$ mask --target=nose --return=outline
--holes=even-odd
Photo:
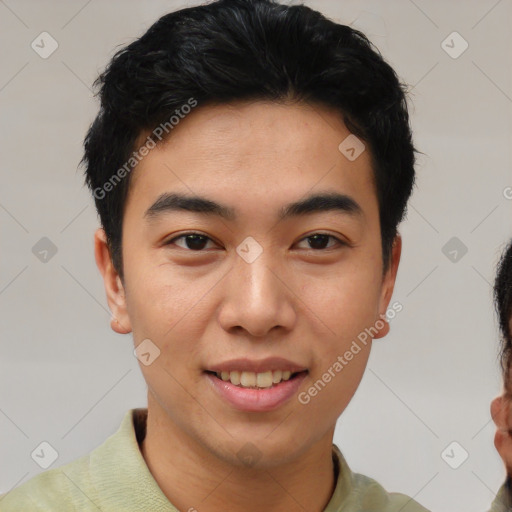
[[[228,332],[244,331],[254,337],[265,337],[273,330],[280,328],[287,331],[292,329],[296,321],[296,312],[294,305],[293,283],[289,274],[269,255],[269,251],[264,251],[258,258],[250,263],[239,257],[235,258],[234,267],[228,274],[224,286],[223,299],[218,317],[222,328]]]

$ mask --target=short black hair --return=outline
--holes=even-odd
[[[304,5],[283,6],[274,0],[220,0],[172,12],[160,18],[138,39],[118,51],[94,83],[99,89],[100,109],[84,140],[85,183],[92,191],[115,269],[123,280],[122,250],[122,222],[132,168],[137,164],[132,156],[140,136],[160,125],[193,101],[200,105],[229,103],[241,100],[263,100],[279,102],[301,101],[328,107],[338,112],[348,129],[367,144],[371,158],[379,210],[384,268],[387,268],[398,225],[404,217],[415,178],[415,154],[407,109],[406,86],[363,33],[345,25],[333,22],[320,13]]]
[[[493,290],[495,307],[497,314],[502,341],[500,351],[501,364],[506,383],[509,382],[512,359],[512,334],[510,326],[512,318],[512,239],[501,256],[498,266]]]

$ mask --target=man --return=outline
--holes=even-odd
[[[495,446],[505,463],[507,474],[507,480],[500,490],[496,499],[493,504],[490,512],[501,512],[512,509],[512,411],[510,407],[512,398],[512,240],[502,255],[499,265],[494,286],[495,303],[502,339],[501,359],[504,379],[504,391],[502,396],[495,398],[491,405],[491,415],[497,427],[497,431],[495,435]]]
[[[95,234],[95,254],[113,316],[110,327],[120,334],[132,333],[148,391],[148,408],[128,411],[118,432],[90,454],[62,467],[46,471],[1,498],[1,510],[200,511],[417,512],[427,510],[404,494],[389,492],[372,479],[351,471],[339,448],[332,443],[336,422],[354,395],[366,367],[373,339],[384,337],[390,329],[385,314],[397,305],[390,304],[401,253],[400,224],[414,183],[414,154],[404,90],[392,68],[375,52],[364,35],[303,6],[288,7],[268,0],[224,0],[171,13],[158,20],[142,37],[117,53],[99,79],[101,108],[86,137],[83,163],[102,226]]]

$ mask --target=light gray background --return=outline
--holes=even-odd
[[[367,371],[353,401],[339,420],[335,438],[353,469],[377,479],[385,488],[409,494],[433,511],[486,511],[506,473],[493,445],[494,428],[489,416],[489,401],[501,391],[497,359],[497,331],[491,301],[491,285],[498,256],[512,232],[512,202],[503,191],[512,186],[511,138],[512,102],[512,4],[510,0],[318,1],[305,2],[336,20],[364,30],[411,89],[411,114],[416,146],[425,154],[417,161],[418,185],[411,201],[407,220],[401,227],[405,246],[394,297],[405,308],[392,322],[390,336],[375,343]],[[1,64],[0,68],[1,156],[0,220],[2,236],[0,283],[1,339],[0,378],[0,492],[7,491],[42,471],[29,454],[43,441],[48,441],[60,454],[53,468],[90,452],[116,430],[126,409],[146,405],[145,384],[133,353],[132,338],[111,332],[103,284],[93,257],[93,233],[98,224],[93,201],[83,183],[82,170],[77,170],[84,134],[98,109],[89,87],[118,47],[138,37],[162,14],[196,2],[146,1],[50,1],[0,0]],[[48,59],[42,59],[29,45],[42,31],[48,31],[60,46]],[[440,43],[455,30],[469,43],[469,48],[455,60],[445,52]],[[458,469],[450,468],[440,454],[454,440],[470,454]],[[455,264],[444,255],[441,248],[455,235],[468,247],[468,252]],[[31,249],[42,237],[48,237],[59,250],[46,264],[36,258]]]

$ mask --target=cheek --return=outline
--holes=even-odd
[[[152,261],[134,257],[126,261],[127,290],[127,306],[133,329],[134,339],[154,338],[162,348],[164,344],[175,345],[175,341],[180,341],[179,346],[183,345],[184,334],[183,329],[197,328],[200,324],[201,313],[208,301],[204,299],[212,285],[208,279],[193,279],[184,272],[175,272],[170,264],[156,264]]]
[[[382,322],[378,316],[380,283],[374,272],[367,268],[334,277],[321,283],[309,283],[302,287],[305,298],[304,302],[309,306],[312,312],[308,312],[308,317],[316,326],[317,339],[314,345],[312,380],[317,383],[311,391],[311,401],[317,403],[311,407],[324,409],[331,407],[339,414],[345,408],[359,384],[367,364],[373,336],[381,325],[376,322]],[[318,399],[314,400],[315,393],[319,394]]]
[[[299,403],[305,408],[304,418],[309,418],[317,424],[322,423],[327,426],[334,424],[350,402],[358,387],[365,370],[368,359],[370,345],[361,344],[356,353],[348,350],[333,351],[322,364],[316,366],[316,371],[312,372],[310,380],[298,396]],[[349,361],[346,356],[348,351],[351,355]]]
[[[366,328],[374,324],[378,317],[381,287],[378,274],[369,266],[364,267],[356,264],[344,269],[339,269],[327,277],[316,280],[309,280],[300,287],[302,301],[329,329],[330,334],[338,339],[339,343],[356,336]]]
[[[146,272],[143,279],[133,279],[138,286],[133,291],[128,302],[135,346],[139,345],[144,340],[149,339],[159,350],[158,358],[149,366],[140,365],[145,379],[153,393],[168,403],[177,403],[188,398],[184,390],[193,384],[193,380],[199,378],[200,373],[197,368],[198,362],[203,358],[201,341],[205,337],[204,333],[212,314],[212,283],[199,280],[192,282],[181,274],[171,273],[169,265],[156,268],[153,273]]]

